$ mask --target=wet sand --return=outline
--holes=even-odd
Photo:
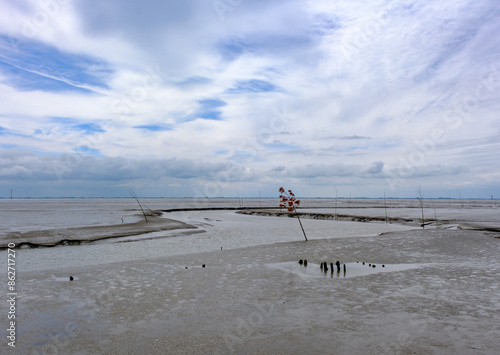
[[[484,232],[436,229],[400,231],[383,235],[288,242],[111,264],[19,273],[19,326],[17,350],[21,353],[78,354],[325,354],[496,354],[500,343],[498,339],[500,319],[500,262],[500,240]],[[295,263],[300,259],[309,259],[312,274],[323,275],[318,266],[322,261],[348,263],[360,262],[394,265],[412,264],[411,268],[344,278],[308,276],[296,271]],[[280,262],[284,268],[273,267]]]
[[[0,249],[5,249],[9,243],[16,243],[16,248],[31,247],[29,248],[44,247],[51,247],[61,245],[75,245],[92,242],[99,240],[114,238],[120,238],[161,231],[181,229],[195,229],[196,227],[175,220],[153,216],[148,216],[148,222],[143,218],[136,222],[111,225],[85,226],[85,227],[38,230],[25,232],[9,233],[0,240]]]

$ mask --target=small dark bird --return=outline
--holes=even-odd
[[[301,258],[299,261],[300,266],[301,265],[303,264],[303,260]]]
[[[204,264],[202,264],[202,268],[205,268],[206,265]]]
[[[70,276],[69,279],[71,281],[75,280],[74,279],[73,276]]]

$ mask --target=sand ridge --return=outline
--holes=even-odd
[[[73,228],[61,228],[42,230],[12,233],[7,234],[0,243],[0,249],[6,249],[9,242],[15,242],[17,248],[29,247],[33,248],[40,247],[49,247],[61,245],[77,245],[105,239],[126,237],[140,235],[147,233],[170,230],[183,229],[195,229],[196,227],[190,225],[179,221],[155,216],[148,216],[147,222],[142,218],[135,222],[111,225],[88,226]]]

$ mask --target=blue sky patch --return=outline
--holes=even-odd
[[[300,146],[292,144],[280,143],[273,143],[265,145],[269,148],[278,151],[288,151],[300,149]]]
[[[134,128],[143,130],[155,132],[162,131],[166,131],[173,130],[173,127],[170,125],[163,124],[160,124],[156,125],[146,125],[134,126]]]
[[[213,110],[211,111],[205,111],[198,113],[197,117],[199,118],[211,120],[221,120],[221,112],[219,111]]]
[[[221,107],[225,106],[228,104],[224,101],[219,99],[206,99],[204,100],[197,101],[201,106],[203,109],[209,109]]]
[[[230,150],[226,149],[222,149],[224,150],[219,150],[215,151],[215,154],[218,155],[225,155],[230,153]]]
[[[74,91],[93,92],[93,88],[108,89],[107,80],[113,72],[106,63],[88,56],[83,56],[61,51],[54,47],[38,41],[22,39],[16,41],[15,46],[12,45],[12,38],[0,34],[0,47],[2,51],[0,58],[0,70],[7,78],[7,84],[19,89],[27,91],[41,90],[46,91]]]
[[[178,83],[178,85],[182,85],[180,86],[187,85],[187,86],[194,85],[205,85],[213,82],[213,80],[202,76],[192,76],[194,77],[190,77]]]
[[[98,124],[90,122],[83,122],[83,123],[79,120],[74,118],[64,117],[60,117],[52,116],[54,117],[49,117],[54,124],[66,131],[74,131],[82,133],[87,135],[91,135],[97,133],[103,133],[107,131]],[[34,131],[35,134],[39,134],[43,132],[40,128]]]
[[[240,93],[252,93],[269,92],[278,91],[279,88],[273,84],[263,80],[253,79],[251,80],[237,81],[235,86],[226,91],[229,93],[235,94]]]
[[[92,156],[99,157],[103,156],[99,150],[86,146],[80,146],[76,148],[75,149],[75,153],[86,156]]]
[[[0,149],[5,150],[29,150],[25,147],[20,145],[14,144],[0,144]]]
[[[76,86],[63,81],[54,79],[11,65],[0,60],[0,72],[4,74],[7,78],[7,85],[11,86],[23,91],[49,91],[53,92],[74,91],[85,93],[91,93],[91,90]]]
[[[343,148],[339,151],[347,153],[353,152],[359,150],[366,150],[370,148],[367,146],[348,146]]]
[[[98,125],[93,123],[83,123],[85,124],[74,125],[72,128],[76,130],[80,131],[86,134],[105,133],[103,132],[107,132]]]
[[[201,107],[199,109],[192,119],[200,118],[204,119],[213,120],[222,120],[221,116],[222,112],[218,108],[226,106],[227,104],[226,102],[220,99],[205,99],[203,100],[199,100],[198,103]]]
[[[59,124],[70,125],[75,125],[79,122],[78,120],[74,118],[64,117],[54,116],[50,116],[49,119],[55,123]]]
[[[231,61],[236,59],[243,54],[251,50],[251,46],[238,39],[229,39],[225,41],[218,44],[218,50],[224,60]]]

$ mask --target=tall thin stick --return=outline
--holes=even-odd
[[[129,192],[131,196],[135,199],[139,206],[142,212],[146,222],[147,223],[149,222],[147,218],[147,216],[137,196],[133,190],[131,189],[130,188]]]
[[[338,220],[337,211],[338,195],[338,191],[335,185],[334,184],[335,194],[335,206],[334,210],[335,216],[335,220]]]
[[[440,228],[439,227],[437,216],[436,211],[433,200],[431,198],[431,204],[433,208],[435,217],[436,227],[436,228]]]
[[[422,217],[422,227],[424,230],[425,226],[425,221],[424,216],[423,203],[421,187],[420,186],[417,188],[418,196],[419,196],[418,199],[420,200],[420,204]]]
[[[299,216],[297,211],[296,211],[294,207],[295,212],[297,216],[297,218],[299,222],[301,229],[304,235],[306,241],[308,241],[305,231],[302,224]]]
[[[239,190],[237,190],[237,195],[240,209],[242,206],[242,202],[239,194]]]
[[[384,192],[384,201],[385,217],[385,222],[386,224],[388,220],[387,213],[386,197],[385,191]]]
[[[461,194],[460,189],[458,189],[458,194],[460,202],[462,208],[464,208],[464,204]]]

